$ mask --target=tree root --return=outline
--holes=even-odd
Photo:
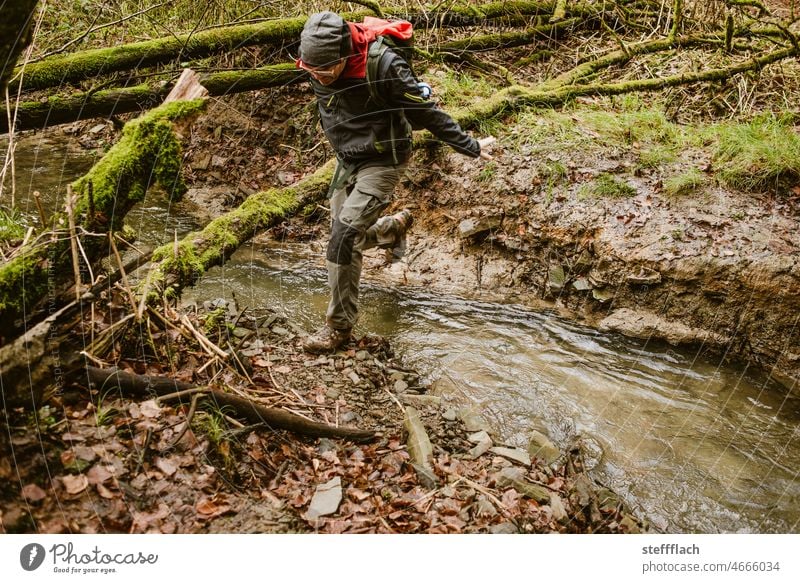
[[[358,442],[365,442],[375,438],[376,434],[371,431],[333,426],[307,420],[299,416],[280,409],[266,407],[246,398],[209,388],[206,392],[200,393],[212,399],[221,407],[231,407],[237,416],[245,419],[252,423],[262,423],[272,431],[281,429],[313,437],[328,437],[348,439]],[[125,397],[149,397],[153,395],[167,395],[176,391],[184,391],[199,388],[194,385],[165,377],[138,375],[115,369],[104,369],[86,365],[82,370],[82,380],[91,388],[105,390],[116,386]]]

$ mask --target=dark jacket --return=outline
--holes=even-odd
[[[424,99],[408,64],[393,51],[387,50],[380,62],[378,78],[378,90],[387,105],[379,105],[371,99],[365,79],[340,78],[326,87],[312,78],[311,83],[317,99],[322,126],[338,158],[348,164],[392,164],[396,153],[399,162],[407,161],[411,146],[411,129],[427,129],[437,138],[467,156],[476,157],[480,156],[480,146],[477,141],[465,133],[453,119],[433,102]],[[392,150],[392,136],[395,136],[395,154]]]

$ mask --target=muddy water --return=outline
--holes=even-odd
[[[758,373],[725,365],[689,352],[598,333],[548,314],[529,311],[520,306],[491,304],[437,296],[418,290],[392,290],[366,284],[363,296],[363,314],[358,328],[387,335],[407,363],[421,371],[439,393],[459,405],[477,405],[501,438],[511,444],[526,447],[530,428],[543,428],[562,449],[583,436],[596,478],[619,493],[661,530],[672,532],[800,532],[800,482],[796,460],[800,460],[800,399],[786,397],[782,389]],[[278,246],[267,250],[251,246],[239,250],[225,267],[212,270],[184,299],[192,301],[235,295],[241,305],[276,307],[309,330],[320,324],[327,300],[324,274],[316,257],[304,257],[305,247]]]
[[[581,436],[586,444],[595,477],[619,493],[658,529],[673,532],[800,532],[800,402],[759,374],[682,351],[595,332],[560,319],[551,314],[533,312],[518,306],[490,304],[438,296],[418,290],[392,290],[367,284],[363,292],[361,330],[387,335],[407,364],[421,370],[437,391],[457,405],[477,405],[503,441],[525,447],[530,428],[545,430],[562,449]],[[282,246],[265,250],[255,245],[242,248],[223,268],[216,268],[184,296],[187,301],[236,296],[240,305],[277,308],[310,330],[320,324],[328,298],[319,256],[308,257],[308,246],[296,247]],[[65,140],[31,135],[17,150],[16,183],[18,206],[31,218],[37,215],[28,193],[39,189],[50,212],[60,202],[66,184],[84,172],[94,161],[93,155],[68,146]],[[139,232],[141,241],[162,243],[195,227],[191,205],[173,204],[154,191],[129,217],[128,223]],[[7,182],[2,204],[9,202]]]
[[[13,181],[10,167],[6,172],[0,206],[10,207],[13,182],[16,209],[22,213],[28,224],[39,226],[39,216],[33,196],[34,190],[40,193],[43,207],[48,218],[54,211],[63,212],[67,185],[88,171],[102,154],[83,148],[71,137],[49,132],[44,134],[26,134],[16,143]],[[172,240],[176,231],[181,235],[197,227],[196,213],[189,202],[172,203],[162,191],[154,188],[149,190],[144,201],[132,209],[126,221],[139,235],[140,239],[152,243],[162,243]],[[8,145],[8,138],[3,135],[0,139],[0,166],[3,162]]]

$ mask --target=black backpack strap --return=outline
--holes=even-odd
[[[372,100],[376,103],[381,105],[386,104],[378,89],[378,81],[380,62],[387,49],[389,48],[384,36],[378,36],[369,46],[367,57],[366,74],[366,80],[369,93]]]

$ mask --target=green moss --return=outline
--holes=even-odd
[[[39,247],[27,253],[23,253],[0,266],[0,321],[5,322],[11,321],[22,316],[25,312],[25,307],[47,294],[47,272],[43,267],[46,258],[45,253],[45,248]]]
[[[685,172],[671,176],[664,180],[663,187],[665,195],[673,197],[684,196],[690,194],[696,191],[704,185],[707,177],[702,172],[695,168],[691,168]]]
[[[181,176],[181,145],[175,133],[173,123],[201,111],[206,103],[202,100],[167,103],[127,123],[120,139],[88,173],[73,183],[73,189],[81,195],[77,207],[77,214],[86,216],[89,209],[88,185],[91,181],[95,209],[114,231],[121,228],[124,217],[134,204],[143,200],[149,186],[154,183],[160,184],[170,195],[182,196],[186,189]]]

